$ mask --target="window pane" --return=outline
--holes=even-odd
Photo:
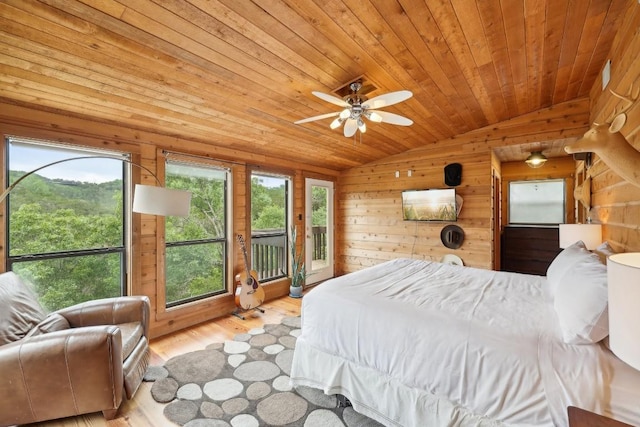
[[[226,255],[226,229],[227,225],[226,208],[226,188],[227,172],[218,168],[201,165],[168,161],[166,167],[166,187],[187,190],[192,192],[190,215],[186,218],[170,216],[165,218],[166,249],[165,276],[166,306],[172,306],[225,291],[227,282],[225,265]]]
[[[13,184],[29,172],[47,166],[20,181],[8,196],[8,243],[7,266],[33,283],[41,303],[51,311],[77,303],[99,298],[118,296],[124,293],[125,249],[124,187],[125,158],[117,153],[64,146],[47,142],[8,137],[7,142],[7,166],[9,183]],[[60,163],[47,167],[52,161]]]
[[[187,301],[202,296],[224,291],[225,285],[224,243],[218,241],[217,243],[195,244],[191,245],[166,247],[166,304],[169,306],[182,301]]]
[[[321,186],[316,186],[312,185],[312,224],[313,246],[312,261],[314,270],[323,268],[329,265],[328,254],[327,229],[328,225],[327,210],[329,193],[328,188]]]
[[[252,174],[251,181],[251,222],[252,226],[251,251],[251,269],[256,271],[259,281],[263,282],[286,276],[287,268],[287,190],[289,179],[285,177],[268,175]]]
[[[102,158],[75,160],[48,167],[26,178],[9,194],[9,256],[122,246],[124,241],[123,222],[123,161]],[[54,161],[74,157],[92,155],[97,153],[66,150],[48,146],[10,142],[9,147],[9,182],[13,183],[27,172]]]
[[[252,231],[286,231],[286,179],[282,178],[252,174],[252,181],[251,207]]]
[[[565,219],[565,197],[564,180],[561,179],[557,180],[523,181],[509,182],[509,222],[515,224],[557,224],[564,223]]]
[[[187,190],[192,192],[190,215],[185,218],[170,216],[166,218],[166,242],[178,242],[217,238],[224,238],[226,227],[225,208],[226,172],[218,169],[196,165],[168,162],[166,169],[166,186],[170,188]]]
[[[53,311],[79,303],[95,299],[120,296],[121,292],[122,273],[122,252],[105,254],[73,256],[33,261],[16,262],[12,264],[12,269],[15,273],[31,282],[34,286],[40,302],[46,309]]]

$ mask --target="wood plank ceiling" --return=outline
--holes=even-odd
[[[604,63],[622,14],[632,1],[621,0],[310,0],[4,0],[0,1],[0,101],[114,123],[249,152],[280,157],[287,155],[296,161],[339,171],[572,99],[586,97]],[[340,129],[329,129],[331,119],[299,125],[293,121],[341,109],[310,94],[313,90],[329,93],[360,77],[376,88],[368,97],[408,88],[415,96],[386,110],[411,118],[415,122],[410,128],[371,122],[362,138],[345,138]]]

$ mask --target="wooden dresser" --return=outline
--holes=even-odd
[[[559,230],[557,226],[549,227],[523,226],[506,226],[503,231],[501,238],[501,270],[506,271],[539,275],[545,275],[548,267],[556,256],[561,252],[559,245]]]

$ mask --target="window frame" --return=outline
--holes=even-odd
[[[249,213],[248,217],[251,240],[248,244],[251,251],[250,262],[252,270],[257,270],[260,283],[264,284],[287,278],[290,273],[289,233],[292,223],[292,189],[294,180],[292,175],[287,173],[264,171],[265,170],[249,169],[249,188],[248,195]],[[254,234],[252,220],[253,214],[252,210],[253,204],[253,176],[260,177],[282,179],[285,183],[285,192],[284,197],[285,206],[284,210],[285,216],[285,225],[282,233],[266,233],[259,236]],[[257,268],[256,263],[256,259],[253,248],[253,240],[261,238],[279,237],[283,237],[284,241],[284,265],[279,274],[263,278]]]
[[[168,153],[163,151],[164,158],[163,167],[165,186],[168,167],[170,163],[201,168],[207,168],[223,172],[225,176],[223,193],[224,201],[224,229],[221,237],[215,237],[174,242],[168,242],[166,238],[166,222],[163,221],[157,232],[162,235],[164,260],[158,265],[162,267],[158,273],[162,278],[162,287],[163,299],[158,301],[160,312],[166,312],[187,307],[191,304],[200,302],[207,299],[228,295],[232,269],[230,262],[230,231],[232,227],[232,210],[233,196],[230,192],[233,187],[232,183],[233,175],[230,169],[217,163],[198,156],[189,156],[176,153]],[[222,266],[223,270],[222,289],[170,302],[167,299],[167,268],[166,249],[206,244],[222,243],[223,252],[222,257],[223,261]]]
[[[86,249],[76,249],[30,254],[11,255],[11,193],[6,196],[4,211],[5,218],[4,249],[4,259],[5,271],[13,271],[14,265],[24,262],[30,262],[56,260],[71,260],[82,257],[113,254],[119,254],[120,262],[119,296],[125,296],[129,294],[130,285],[131,245],[131,232],[130,197],[132,184],[131,161],[131,154],[112,150],[105,150],[83,145],[73,145],[69,143],[51,141],[44,139],[23,137],[12,135],[3,135],[3,163],[5,171],[4,178],[6,186],[11,185],[10,178],[11,169],[10,164],[11,160],[10,147],[12,142],[19,144],[55,149],[69,152],[69,159],[82,156],[108,156],[118,160],[118,156],[122,158],[122,208],[122,232],[120,244],[115,246]],[[46,169],[47,163],[41,166]]]

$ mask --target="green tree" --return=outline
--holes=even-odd
[[[265,207],[260,213],[259,217],[252,226],[252,230],[262,230],[285,229],[285,215],[284,208],[279,206],[271,205]]]
[[[80,216],[70,209],[60,209],[47,213],[40,204],[24,204],[11,215],[10,249],[11,255],[54,253],[80,249],[122,246],[122,220],[114,215],[88,215]],[[54,310],[91,299],[121,295],[120,282],[120,254],[99,254],[90,256],[58,258],[13,263],[14,271],[30,280],[36,287],[41,303],[50,310]]]
[[[257,176],[253,176],[251,182],[251,208],[252,230],[256,231],[261,230],[286,229],[286,217],[285,213],[286,205],[286,192],[283,178],[283,185],[275,187],[268,187],[264,184],[264,180]]]
[[[9,196],[8,252],[11,258],[26,255],[45,255],[41,258],[13,259],[12,270],[32,282],[43,306],[50,310],[54,310],[92,299],[117,296],[121,295],[124,242],[123,214],[123,181],[119,180],[99,184],[66,180],[53,180],[34,174],[22,180]],[[108,248],[117,252],[78,255],[78,251],[98,250]],[[9,172],[9,182],[13,183],[26,173],[13,170]]]
[[[312,186],[312,226],[326,226],[327,222],[327,192],[326,188],[316,186]]]

